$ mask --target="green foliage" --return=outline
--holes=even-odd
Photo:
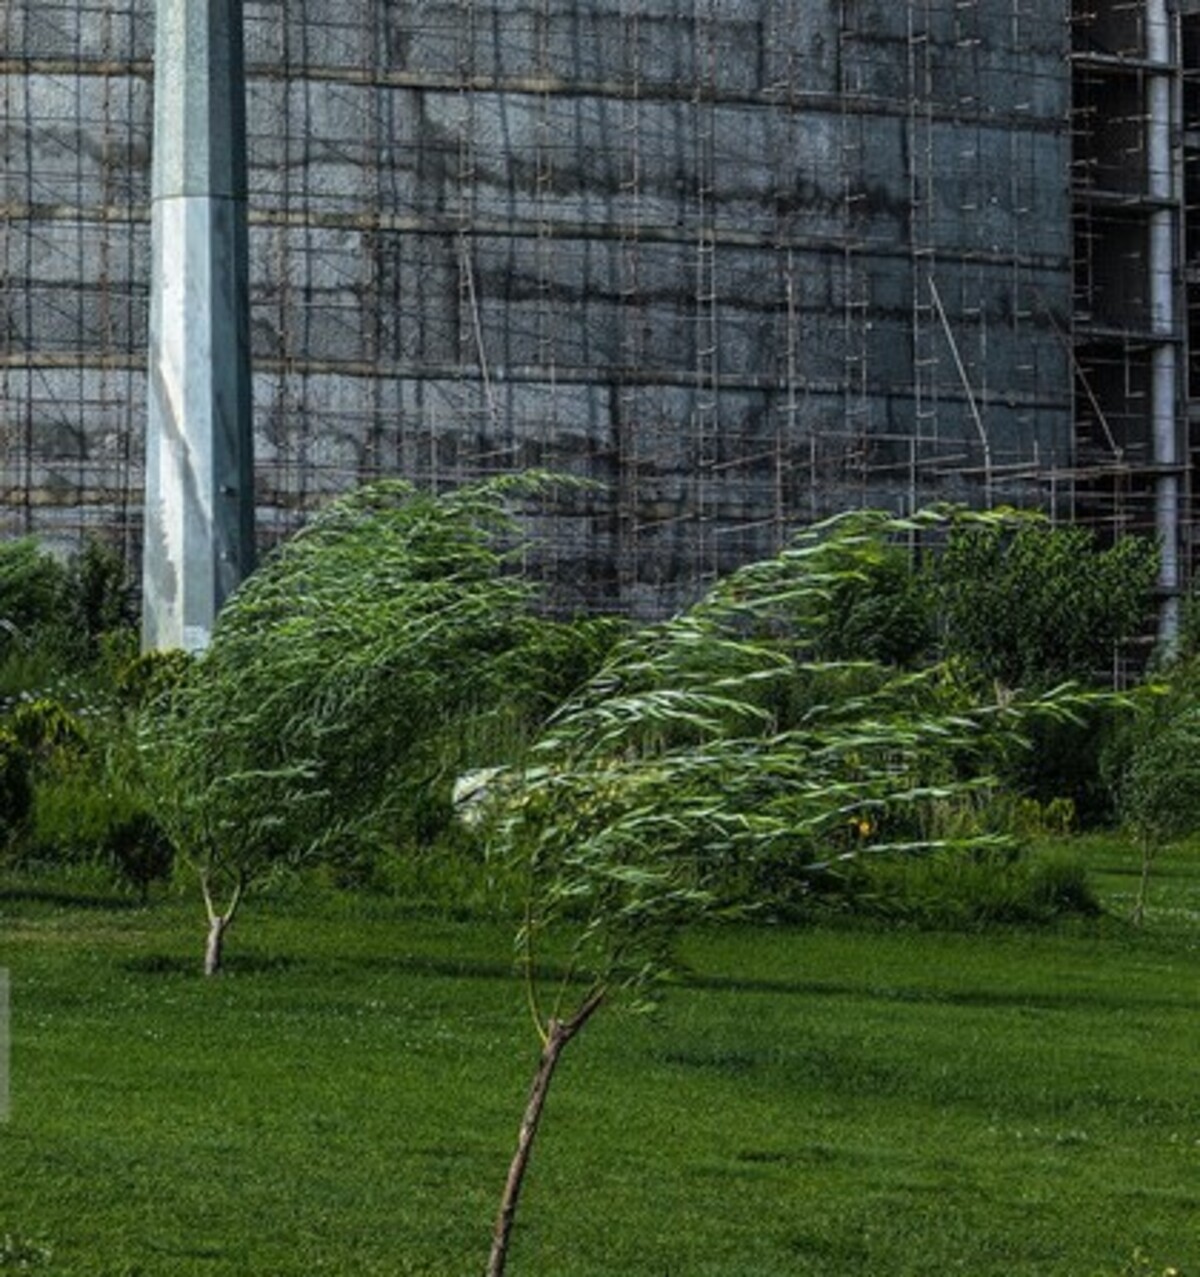
[[[0,543],[0,613],[5,629],[0,646],[0,693],[9,702],[0,737],[0,819],[8,833],[11,858],[19,863],[96,863],[108,865],[139,890],[163,868],[162,840],[148,830],[144,803],[122,755],[128,752],[129,724],[116,694],[115,675],[136,656],[131,592],[121,557],[99,541],[89,540],[65,562],[42,550],[32,538]]]
[[[18,702],[0,735],[12,742],[17,792],[14,800],[23,814],[10,847],[15,861],[30,864],[96,864],[106,866],[144,895],[149,883],[170,873],[169,849],[149,814],[130,761],[131,729],[128,720],[115,706],[101,698],[75,712],[55,698],[43,696]]]
[[[1045,688],[1067,680],[1088,682],[1111,666],[1116,649],[1136,634],[1149,614],[1159,558],[1154,546],[1144,538],[1126,537],[1105,550],[1088,530],[1077,527],[1055,527],[1034,516],[1015,513],[1000,521],[961,521],[953,529],[933,569],[947,655],[961,657],[976,673],[1005,687]]]
[[[946,664],[911,672],[874,662],[821,660],[818,651],[843,584],[863,578],[888,544],[941,522],[935,513],[904,520],[866,511],[811,528],[775,559],[747,566],[721,582],[688,613],[624,639],[595,677],[556,714],[530,754],[529,766],[498,786],[495,847],[529,866],[529,922],[522,936],[527,966],[536,975],[535,936],[554,922],[570,919],[576,937],[570,966],[594,989],[626,988],[640,999],[670,963],[674,939],[683,925],[728,902],[728,883],[745,880],[745,867],[791,865],[793,875],[836,874],[864,859],[938,848],[960,851],[994,846],[999,839],[977,826],[943,838],[932,822],[939,806],[990,792],[987,767],[1036,718],[1062,719],[1097,699],[1057,689],[1042,696],[975,700]]]
[[[916,568],[911,550],[881,540],[876,546],[858,546],[858,560],[851,565],[851,572],[832,587],[824,621],[814,639],[815,653],[822,659],[833,661],[865,660],[888,665],[912,666],[930,658],[936,642],[936,617],[934,598],[925,575]]]
[[[1200,584],[1194,581],[1190,590],[1181,602],[1179,634],[1173,654],[1177,661],[1187,663],[1200,656]]]
[[[1054,798],[1044,802],[1034,798],[1003,792],[994,797],[990,804],[992,821],[1022,839],[1053,837],[1065,837],[1075,831],[1077,824],[1077,812],[1074,802],[1068,798]]]
[[[1069,914],[1093,915],[1099,912],[1099,904],[1080,858],[1066,855],[1033,857],[1008,849],[991,849],[968,855],[939,853],[925,857],[859,862],[845,876],[838,899],[857,913],[941,928],[973,927],[990,924],[1041,924]]]
[[[68,563],[67,595],[70,623],[86,659],[97,657],[103,636],[123,631],[131,632],[136,620],[135,590],[129,578],[124,561],[114,548],[90,536]]]
[[[1060,689],[1035,702],[1004,696],[995,705],[969,701],[947,665],[910,671],[889,662],[913,655],[896,649],[904,573],[891,547],[939,519],[934,513],[903,520],[866,511],[817,525],[776,558],[734,572],[683,615],[624,638],[592,679],[553,716],[522,767],[491,778],[495,854],[527,873],[526,919],[519,935],[530,1013],[543,1048],[495,1227],[488,1277],[502,1277],[523,1176],[549,1083],[564,1048],[614,993],[643,1005],[672,964],[677,937],[690,925],[721,908],[747,909],[761,900],[731,897],[730,887],[750,868],[791,864],[801,873],[832,876],[868,857],[951,846],[924,828],[929,807],[988,787],[983,762],[1033,715],[1066,716],[1069,698]],[[541,954],[547,933],[566,928],[570,938],[565,974],[547,971]],[[998,841],[983,832],[957,840],[959,848],[986,848]],[[878,626],[880,659],[868,659],[871,626]],[[855,660],[833,659],[831,654],[855,650]],[[877,598],[889,603],[884,613],[870,607]]]
[[[38,630],[62,628],[70,607],[69,594],[69,574],[65,565],[41,549],[35,538],[27,537],[0,542],[0,621],[11,638],[30,639]]]
[[[514,511],[524,499],[549,491],[556,481],[537,475],[491,480],[435,496],[398,481],[376,484],[336,501],[249,578],[218,619],[209,649],[188,667],[171,695],[159,699],[145,716],[142,751],[158,817],[179,850],[210,883],[221,882],[233,890],[285,863],[320,854],[342,854],[387,829],[392,840],[429,840],[451,821],[450,791],[462,769],[512,755],[535,724],[593,662],[612,626],[602,622],[554,623],[534,614],[535,587],[515,570],[523,545]]]
[[[101,853],[110,864],[118,879],[134,888],[145,902],[153,883],[169,881],[173,867],[174,849],[168,837],[151,813],[138,805],[126,814],[110,822],[104,836]]]
[[[101,853],[111,826],[136,808],[132,797],[107,790],[90,769],[79,769],[44,781],[36,787],[27,852],[29,859],[62,863],[95,859]]]
[[[1120,793],[1120,807],[1125,825],[1140,838],[1156,843],[1174,840],[1200,831],[1200,704],[1179,711],[1148,726],[1135,747],[1124,775]]]
[[[31,809],[33,796],[30,757],[17,738],[6,728],[0,728],[0,830],[9,837],[27,820]]]
[[[82,668],[97,658],[102,634],[131,627],[134,619],[133,596],[123,561],[115,551],[94,538],[85,541],[80,551],[64,562],[42,549],[33,537],[0,542],[0,623],[7,637],[6,656],[15,649],[31,653],[36,649],[41,657],[40,668],[48,664],[57,672]]]
[[[1200,831],[1200,700],[1197,696],[1197,678],[1200,668],[1195,659],[1177,664],[1168,683],[1149,689],[1152,695],[1143,698],[1142,713],[1132,729],[1122,767],[1116,776],[1118,808],[1123,826],[1136,840],[1141,856],[1141,881],[1133,912],[1134,921],[1140,923],[1144,917],[1151,866],[1165,845]]]
[[[79,719],[57,700],[45,696],[20,703],[9,717],[8,728],[42,771],[60,770],[71,765],[86,749],[86,736]]]
[[[61,863],[90,861],[109,864],[121,878],[141,890],[143,883],[169,875],[169,855],[163,835],[146,809],[145,796],[126,781],[96,766],[77,768],[43,780],[36,787],[26,849],[28,859]]]
[[[1113,788],[1108,779],[1113,758],[1124,749],[1123,741],[1128,730],[1130,716],[1123,704],[1097,704],[1083,708],[1075,721],[1034,723],[1028,732],[1029,748],[1012,754],[998,771],[1003,786],[1044,806],[1059,801],[1071,803],[1080,828],[1110,827],[1116,816]]]
[[[143,653],[134,652],[112,661],[112,685],[117,697],[122,704],[134,710],[144,710],[161,697],[169,697],[187,676],[194,657],[181,648],[163,651],[153,650]]]

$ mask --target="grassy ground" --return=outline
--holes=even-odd
[[[512,1277],[772,1277],[776,1274],[1114,1277],[1167,1270],[1200,1277],[1200,1020],[1200,853],[1180,852],[1162,862],[1144,935],[1110,919],[1040,932],[996,931],[967,935],[872,929],[731,928],[695,936],[686,949],[691,972],[652,1018],[602,1013],[564,1057],[517,1225]],[[256,906],[230,935],[230,973],[209,983],[195,975],[203,935],[195,902],[172,899],[141,909],[101,893],[92,898],[0,884],[0,962],[12,972],[12,1117],[0,1130],[0,1271],[21,1266],[63,1277],[285,1277],[314,1274],[478,1274],[536,1049],[510,965],[510,933],[499,924],[420,917],[377,899],[277,900]],[[1108,902],[1126,908],[1136,881],[1118,844],[1081,843]]]

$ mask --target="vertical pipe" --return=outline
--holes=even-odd
[[[1174,79],[1172,59],[1176,45],[1166,0],[1146,0],[1146,58],[1155,65],[1146,81],[1147,153],[1147,192],[1152,199],[1163,203],[1151,215],[1149,229],[1150,324],[1156,340],[1151,356],[1152,458],[1158,473],[1155,482],[1155,526],[1161,549],[1159,584],[1162,599],[1159,617],[1159,642],[1169,648],[1178,638],[1181,582],[1180,559],[1179,392],[1177,300],[1175,281],[1178,191],[1173,154],[1174,108]]]
[[[157,0],[150,337],[143,566],[143,648],[204,648],[222,603],[254,564],[253,491],[246,201],[245,103],[241,0]]]

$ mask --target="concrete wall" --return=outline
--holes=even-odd
[[[987,462],[998,499],[1046,499],[1048,486],[1013,477],[1071,460],[1070,375],[1061,335],[1070,328],[1068,23],[1057,5],[1015,20],[1008,1],[900,0],[471,0],[434,7],[420,0],[246,0],[257,453],[264,537],[290,526],[322,495],[379,472],[441,484],[530,463],[568,468],[606,481],[609,492],[545,522],[547,565],[573,564],[568,601],[660,611],[733,562],[772,550],[795,521],[861,501],[899,507],[941,496],[981,499]],[[11,0],[0,21],[9,60],[0,81],[1,202],[0,442],[9,528],[127,524],[136,537],[146,302],[151,10],[147,0],[115,0],[104,7]]]

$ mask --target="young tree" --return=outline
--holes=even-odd
[[[883,546],[939,521],[935,514],[904,521],[868,511],[818,525],[775,559],[744,568],[724,580],[687,613],[621,641],[597,675],[551,719],[523,767],[493,782],[493,850],[522,864],[530,887],[520,944],[528,1001],[541,1049],[496,1221],[487,1277],[504,1274],[520,1192],[550,1084],[565,1048],[607,1001],[645,1002],[669,967],[680,931],[715,911],[747,909],[754,903],[729,896],[739,865],[784,854],[815,874],[852,858],[994,843],[982,835],[951,843],[934,839],[919,816],[933,804],[986,786],[990,753],[1036,716],[1070,714],[1078,698],[1062,688],[1032,699],[1013,695],[991,703],[966,700],[943,665],[913,672],[875,662],[821,659],[818,651],[848,584],[868,578]],[[544,967],[540,941],[551,928],[568,953],[565,970]],[[850,823],[863,833],[848,842]]]
[[[448,815],[452,778],[465,767],[497,760],[477,753],[544,712],[565,691],[560,682],[590,668],[608,630],[603,624],[568,626],[541,619],[532,610],[536,587],[514,568],[526,546],[512,512],[516,503],[565,481],[534,475],[491,480],[435,496],[398,481],[372,485],[334,503],[254,573],[221,613],[209,648],[147,718],[142,745],[157,815],[183,858],[197,872],[210,921],[206,971],[219,968],[223,938],[249,886],[284,865],[320,854],[368,822],[403,821],[433,791]]]
[[[1135,728],[1128,762],[1119,781],[1118,805],[1123,825],[1134,838],[1138,848],[1141,872],[1131,919],[1135,925],[1143,924],[1153,864],[1164,845],[1200,831],[1200,706],[1195,699],[1196,671],[1194,664],[1190,669],[1175,669],[1175,686],[1160,687],[1158,702],[1145,705],[1141,721]]]

